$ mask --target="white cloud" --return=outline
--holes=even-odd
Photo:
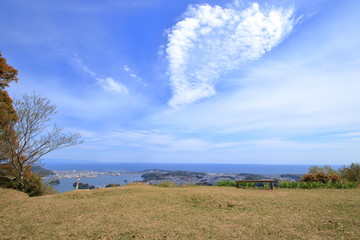
[[[202,151],[208,148],[209,143],[200,139],[192,138],[180,138],[168,133],[164,133],[154,130],[155,131],[149,130],[130,130],[126,131],[114,129],[111,129],[106,135],[102,137],[104,143],[110,145],[132,147],[154,151]]]
[[[130,68],[126,65],[123,67],[124,71],[129,72],[130,70]]]
[[[239,8],[238,4],[229,5],[228,9],[219,6],[199,5],[191,6],[184,15],[184,19],[176,24],[168,35],[168,42],[166,50],[169,66],[170,83],[173,91],[173,95],[169,102],[170,106],[175,107],[190,103],[202,98],[213,96],[216,92],[214,86],[221,76],[229,71],[240,68],[243,63],[260,58],[265,52],[269,51],[278,44],[291,32],[296,21],[293,18],[293,9],[271,8],[267,8],[261,9],[258,3],[254,3],[246,9]]]
[[[335,134],[330,136],[331,137],[341,137],[345,138],[352,137],[360,137],[360,132],[356,131],[358,132],[351,132],[339,134]]]
[[[146,87],[148,85],[144,82],[143,82],[142,78],[136,75],[131,69],[128,65],[125,65],[123,68],[125,72],[127,72],[131,78],[135,79],[137,82]]]
[[[196,131],[224,133],[232,134],[252,131],[258,134],[268,134],[268,136],[288,136],[310,134],[317,134],[343,132],[349,132],[358,129],[360,118],[358,111],[360,102],[358,91],[360,83],[356,77],[360,74],[359,70],[355,71],[345,70],[341,67],[341,71],[331,65],[325,69],[319,64],[312,66],[294,63],[292,58],[281,63],[254,66],[244,77],[249,84],[226,94],[219,94],[219,97],[180,109],[172,110],[154,116],[153,120],[159,124],[165,124],[178,129],[195,129]]]
[[[79,57],[75,56],[73,59],[77,67],[78,67],[96,81],[97,84],[104,90],[111,93],[115,94],[119,94],[123,95],[128,93],[128,89],[122,84],[110,77],[104,78],[99,78],[96,73],[87,67],[82,61]]]
[[[105,79],[98,79],[97,78],[98,84],[100,84],[102,88],[106,91],[117,94],[124,94],[128,93],[128,91],[126,87],[120,83],[116,81],[112,78],[109,77]]]

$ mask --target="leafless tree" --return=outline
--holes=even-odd
[[[81,135],[78,133],[64,133],[62,128],[55,125],[51,126],[50,122],[52,118],[56,113],[56,107],[51,103],[49,99],[44,98],[35,93],[31,95],[24,95],[22,99],[18,99],[14,101],[14,105],[18,118],[13,127],[15,134],[12,134],[4,132],[0,145],[2,152],[2,156],[6,155],[8,169],[4,168],[2,176],[15,181],[19,184],[21,190],[25,190],[25,177],[27,172],[29,172],[31,167],[40,161],[43,156],[53,151],[81,143],[80,139]],[[7,175],[5,171],[12,174]]]

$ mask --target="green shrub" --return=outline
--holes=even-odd
[[[4,188],[8,188],[15,189],[19,190],[18,184],[19,185],[15,180],[11,180],[5,177],[2,177],[0,174],[0,187]]]
[[[31,197],[36,196],[47,195],[57,193],[49,184],[44,182],[40,176],[36,174],[32,174],[26,178],[25,181],[25,188],[24,192],[30,196]],[[20,187],[19,183],[13,180],[12,181],[4,178],[0,178],[1,179],[0,183],[2,188],[7,188],[16,189],[20,191],[21,191],[21,187]]]
[[[25,185],[25,193],[27,193],[30,197],[35,196],[39,196],[43,195],[43,188],[44,190],[43,182],[40,176],[36,174],[33,174],[26,178]]]
[[[290,188],[290,182],[288,181],[281,181],[278,183],[278,187],[281,188]]]
[[[304,189],[312,189],[321,188],[340,189],[347,189],[356,188],[357,184],[353,182],[351,182],[339,181],[334,183],[330,181],[326,182],[327,183],[317,182],[293,182],[283,181],[278,183],[279,188],[285,188]]]
[[[236,181],[230,180],[221,180],[223,181],[218,181],[216,184],[216,186],[224,186],[237,187],[237,185]]]
[[[237,186],[241,188],[255,188],[256,186],[256,184],[254,183],[240,182]]]
[[[256,184],[254,183],[244,182],[240,182],[239,185],[236,181],[232,180],[221,180],[223,181],[218,181],[216,184],[216,186],[226,186],[233,187],[250,188],[255,188],[256,186]]]
[[[349,182],[348,184],[348,188],[357,188],[358,187],[358,183],[353,182]]]
[[[298,182],[290,182],[290,187],[293,188],[298,188],[300,183]]]
[[[313,185],[314,182],[300,182],[298,188],[303,189],[309,189],[316,188],[316,185]]]

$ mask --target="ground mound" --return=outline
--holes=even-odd
[[[198,186],[176,187],[161,187],[146,185],[133,185],[113,188],[89,190],[79,190],[66,193],[26,199],[22,201],[15,201],[0,204],[0,229],[2,239],[357,239],[360,234],[360,189],[341,190],[337,189],[277,189],[273,190],[239,189],[231,187],[210,187]],[[16,192],[6,190],[0,193],[13,194],[18,198],[23,195]]]
[[[22,200],[28,198],[28,195],[20,191],[15,190],[11,189],[8,189],[0,188],[0,204],[3,203],[11,201]]]

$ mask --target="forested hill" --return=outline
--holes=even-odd
[[[37,175],[44,176],[55,175],[55,173],[51,170],[46,169],[40,166],[33,166],[31,169],[32,173],[39,174]]]

